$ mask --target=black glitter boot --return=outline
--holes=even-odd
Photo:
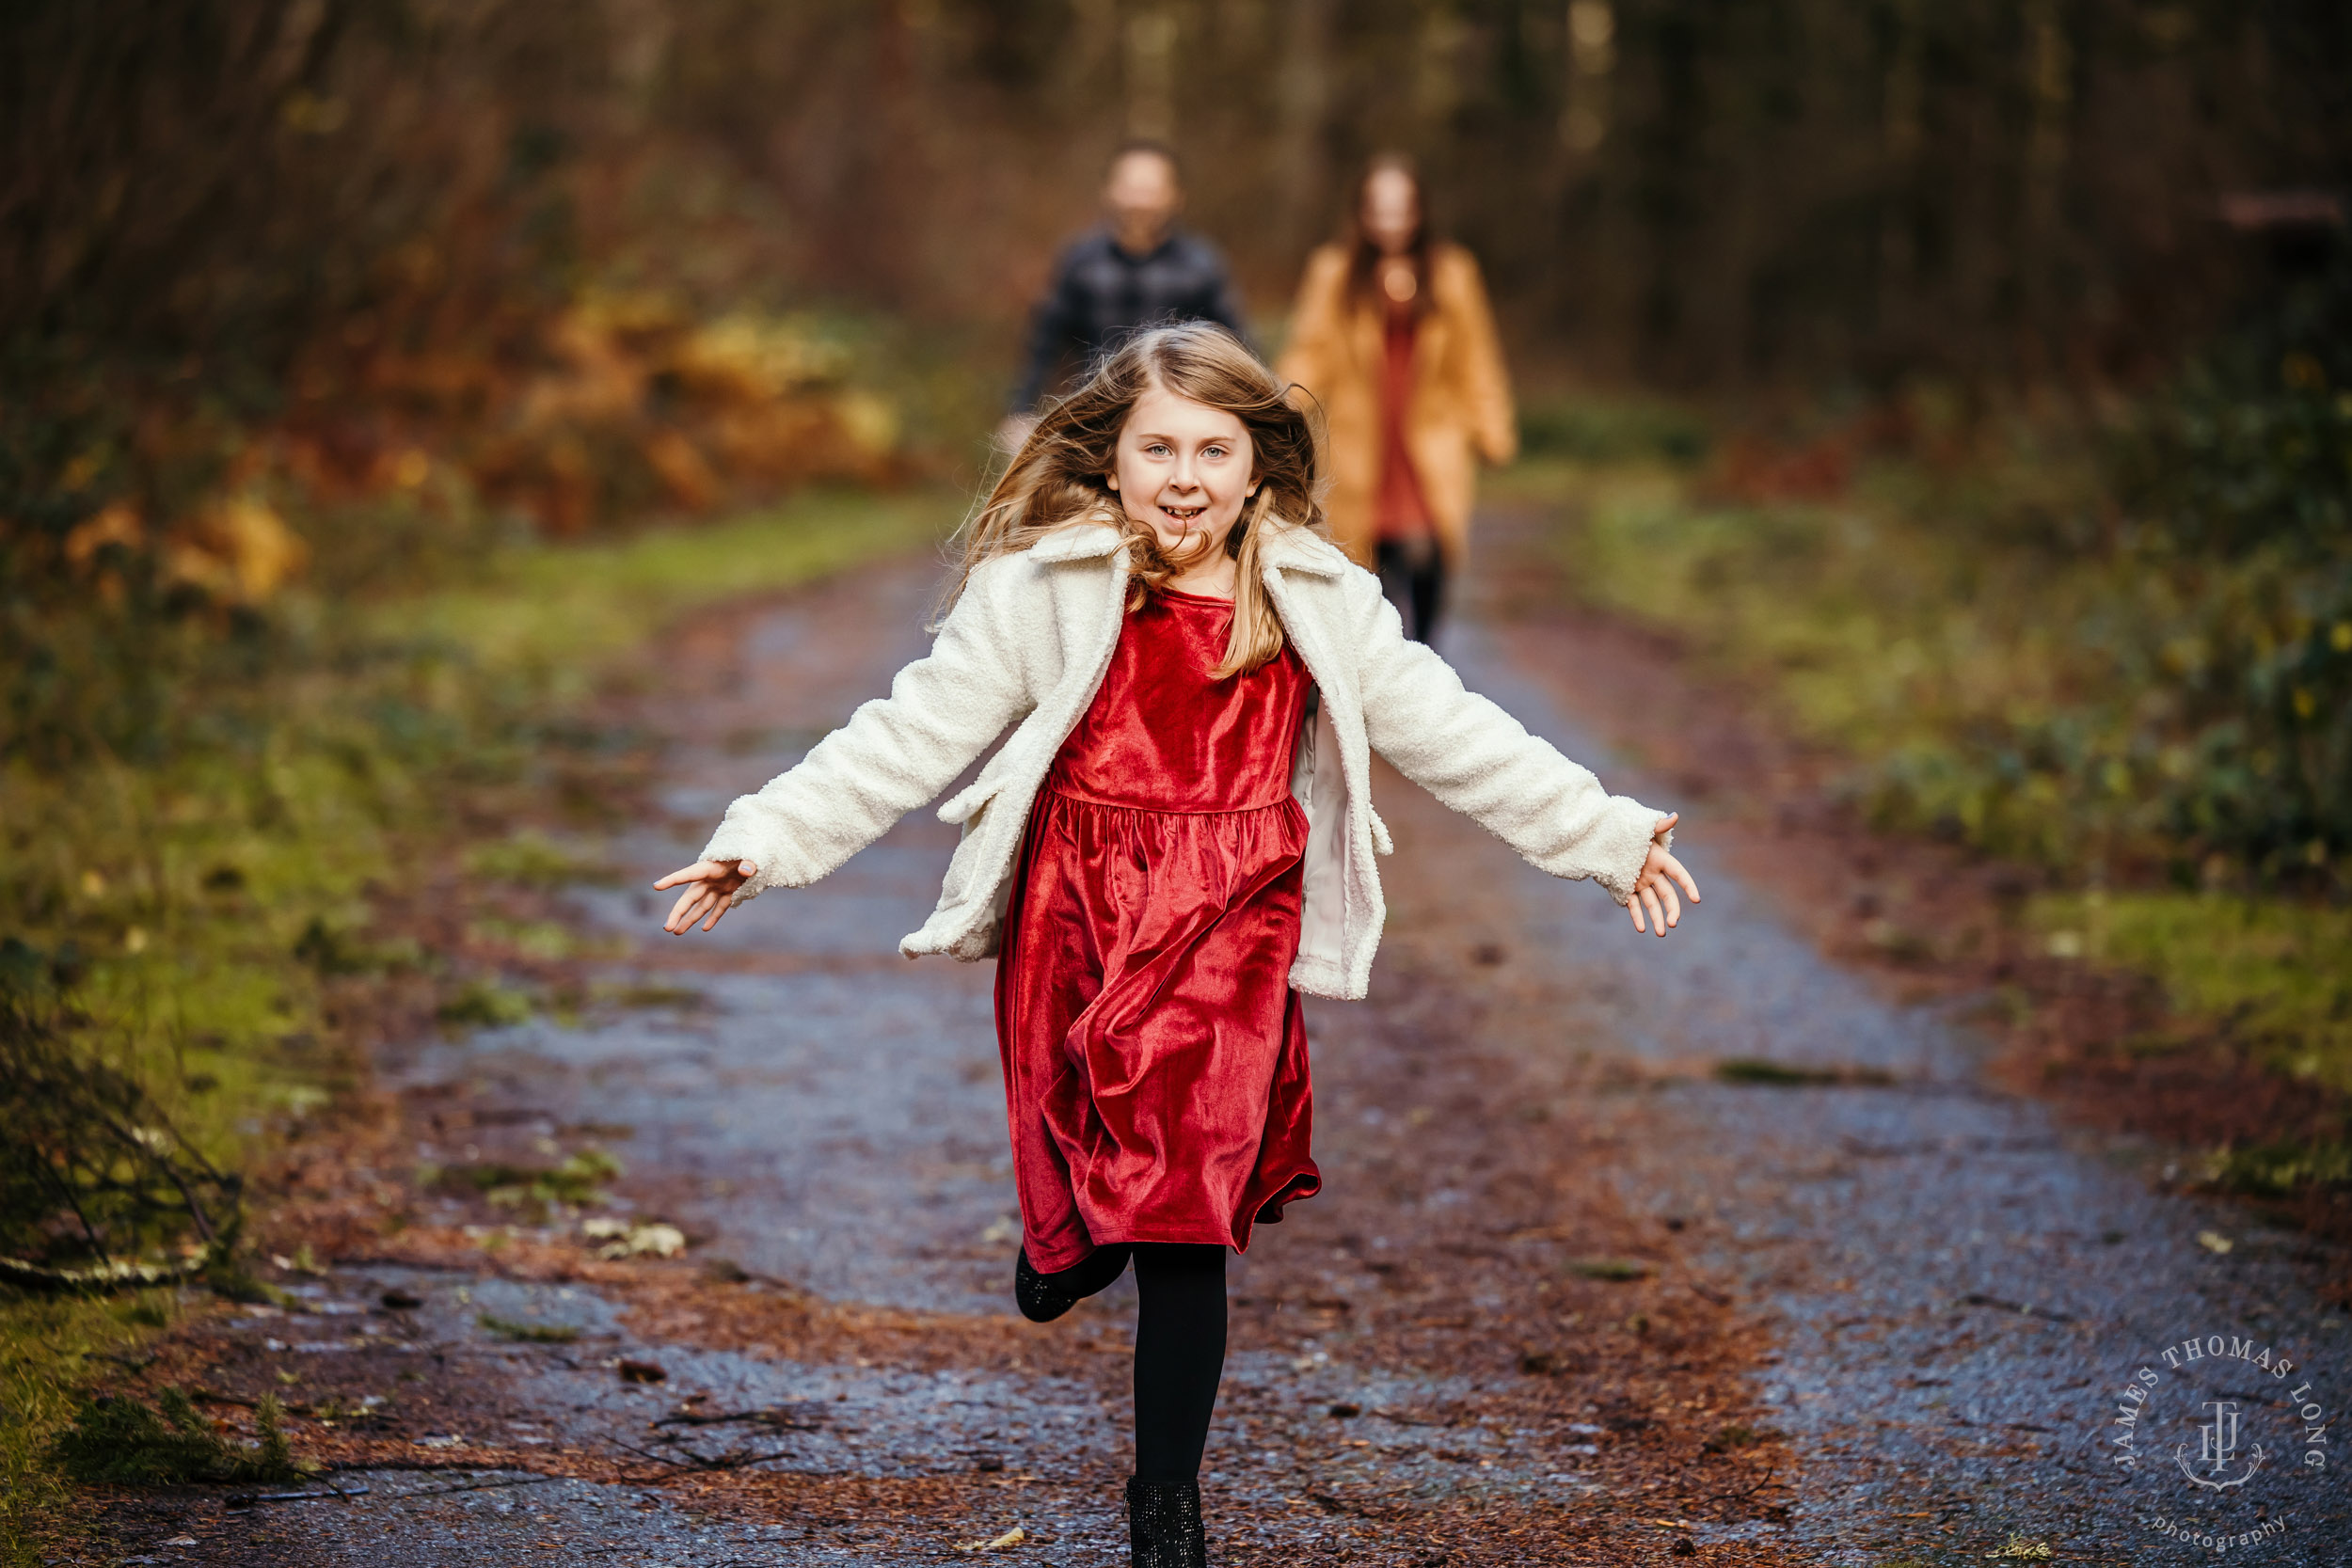
[[[1130,1249],[1123,1245],[1098,1247],[1088,1259],[1071,1269],[1048,1275],[1034,1269],[1024,1247],[1016,1257],[1015,1299],[1022,1315],[1031,1322],[1047,1323],[1066,1314],[1081,1300],[1106,1289],[1126,1269]]]
[[[1133,1568],[1207,1568],[1207,1548],[1198,1481],[1172,1483],[1145,1481],[1138,1478],[1129,1481],[1126,1490]]]

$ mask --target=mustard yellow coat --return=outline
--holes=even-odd
[[[1517,451],[1517,428],[1511,394],[1486,293],[1475,261],[1460,246],[1439,244],[1429,257],[1433,309],[1422,317],[1415,345],[1413,388],[1406,420],[1406,438],[1438,535],[1449,558],[1458,562],[1466,543],[1474,499],[1476,462],[1507,463]],[[1385,363],[1384,308],[1376,302],[1349,298],[1347,247],[1332,244],[1316,249],[1308,261],[1278,374],[1311,390],[1321,403],[1328,422],[1329,490],[1326,505],[1334,538],[1358,561],[1371,563],[1381,454],[1380,388]]]

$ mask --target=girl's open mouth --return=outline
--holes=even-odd
[[[1168,517],[1181,525],[1186,525],[1200,518],[1207,509],[1202,506],[1186,507],[1163,505],[1159,508]]]

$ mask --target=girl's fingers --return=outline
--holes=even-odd
[[[1631,921],[1638,932],[1646,932],[1638,887],[1635,896],[1629,898],[1626,907]]]
[[[1661,836],[1672,831],[1678,821],[1678,813],[1670,813],[1663,816],[1653,830],[1653,839]]]
[[[707,883],[696,883],[682,894],[665,923],[665,928],[675,934],[684,934],[704,913],[712,894]]]
[[[1667,878],[1661,876],[1656,879],[1655,886],[1662,901],[1665,912],[1665,924],[1670,927],[1677,927],[1681,911],[1679,902],[1672,883]]]
[[[1694,881],[1684,866],[1669,854],[1663,858],[1663,868],[1682,888],[1693,903],[1702,901]]]
[[[747,861],[730,863],[703,862],[664,878],[654,885],[660,891],[681,883],[686,884],[662,925],[671,934],[684,934],[701,920],[707,932],[715,926],[720,915],[731,907],[733,894],[756,873],[756,865]]]
[[[732,881],[737,885],[757,874],[757,865],[750,860],[733,863],[702,861],[666,876],[652,885],[656,891],[662,891],[687,881],[722,882]]]
[[[1654,889],[1645,884],[1641,890],[1642,899],[1650,916],[1653,933],[1661,938],[1666,934],[1667,927]]]

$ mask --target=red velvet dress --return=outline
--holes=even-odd
[[[1311,680],[1292,649],[1245,675],[1212,682],[1208,673],[1223,656],[1232,611],[1229,601],[1159,592],[1128,614],[1101,689],[1059,752],[1033,808],[1011,895],[996,988],[997,1021],[1025,1244],[1033,1266],[1048,1274],[1078,1264],[1096,1245],[1140,1241],[1247,1246],[1252,1225],[1321,1186],[1310,1151],[1311,1085],[1300,1002],[1287,982],[1298,940],[1307,820],[1288,784]]]

